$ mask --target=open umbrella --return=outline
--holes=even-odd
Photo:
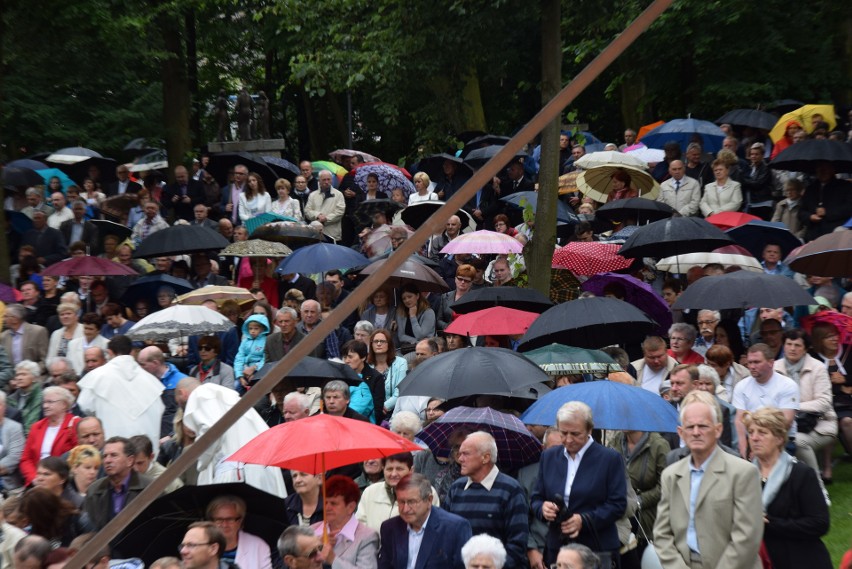
[[[520,351],[526,351],[553,343],[596,349],[607,345],[639,343],[656,328],[657,324],[642,311],[629,303],[613,298],[596,297],[579,299],[557,305],[542,314],[530,327],[521,340]]]
[[[6,209],[4,213],[6,219],[7,227],[13,231],[22,234],[24,233],[33,227],[33,223],[31,218],[25,214],[19,211],[15,211]]]
[[[182,305],[174,305],[149,315],[138,322],[127,332],[127,336],[133,340],[143,340],[166,341],[176,338],[183,338],[196,335],[205,335],[229,330],[235,326],[229,319],[218,312],[204,306]]]
[[[358,374],[353,371],[348,365],[310,356],[304,356],[285,377],[294,387],[324,387],[327,382],[333,380],[341,380],[352,386],[358,386],[362,381]],[[263,365],[256,373],[254,378],[258,381],[264,377],[278,362],[270,362]]]
[[[87,157],[82,160],[70,163],[57,162],[56,166],[67,174],[72,179],[80,185],[89,176],[89,172],[92,167],[96,167],[100,173],[98,180],[101,184],[109,184],[117,180],[115,173],[117,162],[111,158],[99,156],[93,156]]]
[[[19,302],[23,297],[21,293],[16,289],[5,283],[0,283],[0,301],[9,304]]]
[[[469,165],[464,163],[463,159],[446,153],[442,153],[422,158],[418,164],[418,170],[424,172],[434,181],[443,179],[444,175],[443,170],[443,163],[448,160],[456,165],[456,175],[464,178],[468,178],[473,175],[473,170]]]
[[[587,404],[592,410],[593,421],[596,428],[615,430],[630,430],[652,432],[676,432],[679,421],[675,407],[659,396],[638,386],[632,386],[610,381],[592,381],[565,386],[551,391],[536,402],[521,416],[521,420],[527,425],[555,425],[558,409],[567,402],[580,401]]]
[[[13,167],[5,166],[0,173],[0,184],[5,186],[28,187],[43,184],[44,180],[38,172],[32,169],[23,167]]]
[[[577,178],[581,171],[573,171],[558,177],[558,192],[559,196],[578,191],[577,182]]]
[[[712,263],[719,263],[726,267],[737,266],[745,270],[756,272],[764,272],[763,268],[754,256],[741,246],[737,245],[730,245],[718,248],[710,252],[697,252],[663,258],[656,265],[657,270],[673,273],[684,273],[694,266],[702,266]]]
[[[41,161],[25,158],[17,159],[6,163],[5,167],[26,168],[34,170],[40,170],[49,168],[48,165]]]
[[[598,166],[580,173],[577,178],[577,187],[585,195],[600,203],[607,203],[613,190],[613,175],[619,171],[627,173],[631,180],[630,187],[638,190],[639,196],[649,199],[656,199],[660,192],[660,185],[645,171],[627,166]]]
[[[646,257],[652,257],[659,258],[688,253],[711,250],[733,243],[733,239],[703,219],[692,217],[673,217],[648,224],[639,228],[618,251],[620,255],[631,258]]]
[[[444,331],[447,333],[465,336],[494,335],[519,335],[524,333],[540,314],[499,306],[459,315]]]
[[[773,142],[777,142],[785,135],[787,124],[791,121],[797,121],[808,133],[812,133],[815,129],[814,121],[815,115],[819,115],[823,121],[829,124],[829,130],[833,130],[836,126],[835,110],[833,105],[818,105],[808,104],[786,113],[780,117],[770,131],[769,136]]]
[[[537,201],[538,193],[534,191],[523,191],[521,192],[516,192],[507,196],[500,198],[500,201],[503,201],[513,206],[523,209],[527,203],[532,207],[534,213],[537,208]],[[568,223],[578,223],[580,220],[569,208],[563,201],[556,201],[557,217],[557,222]]]
[[[460,235],[443,247],[440,252],[444,254],[459,254],[463,253],[484,255],[485,254],[499,254],[522,253],[523,245],[516,239],[506,234],[487,230],[480,230]]]
[[[726,233],[751,253],[756,258],[762,258],[763,251],[766,245],[772,244],[780,246],[782,256],[786,256],[802,244],[801,240],[790,232],[786,225],[780,222],[769,222],[761,220],[747,222],[745,225],[730,229]]]
[[[534,289],[511,286],[503,286],[499,287],[485,287],[469,291],[460,299],[451,303],[450,307],[454,313],[465,314],[494,307],[504,307],[527,312],[541,313],[553,306],[552,301]]]
[[[251,238],[281,243],[286,245],[293,250],[302,247],[320,242],[321,238],[320,234],[312,228],[305,225],[289,222],[273,222],[260,226],[250,234]]]
[[[753,109],[735,109],[724,114],[715,121],[716,124],[728,124],[736,126],[744,126],[766,131],[771,130],[777,121],[776,116],[761,110]]]
[[[155,151],[142,155],[135,159],[133,164],[129,167],[129,171],[133,173],[146,172],[151,172],[159,170],[163,171],[168,169],[168,154],[163,150],[153,150]]]
[[[472,169],[477,170],[483,166],[498,153],[502,150],[503,145],[490,145],[473,150],[464,156],[464,162]],[[520,152],[511,157],[505,166],[515,160],[524,158],[526,155]]]
[[[391,196],[393,189],[401,188],[406,198],[416,191],[414,186],[410,179],[411,177],[407,171],[397,166],[391,164],[380,162],[373,162],[359,165],[354,169],[354,180],[357,185],[362,188],[367,188],[366,182],[368,174],[375,174],[378,178],[378,189]]]
[[[50,163],[63,164],[72,164],[83,161],[91,157],[102,157],[102,155],[95,151],[90,149],[77,146],[79,147],[69,147],[58,150],[46,157],[46,161]]]
[[[544,371],[550,375],[555,375],[597,373],[607,373],[615,371],[622,371],[621,366],[610,356],[604,352],[599,350],[580,348],[554,343],[524,353],[523,355],[535,363]]]
[[[104,241],[107,236],[111,235],[116,237],[119,244],[132,236],[132,230],[123,224],[104,219],[92,219],[91,222],[98,228],[97,237],[97,242],[92,244],[93,250],[100,251],[104,251]]]
[[[663,150],[655,148],[650,148],[641,143],[638,143],[625,148],[624,153],[637,158],[648,164],[655,164],[661,162],[665,159],[665,153]]]
[[[547,375],[534,364],[522,356],[508,349],[483,347],[469,347],[439,354],[425,360],[409,373],[399,385],[400,396],[423,396],[436,397],[447,400],[473,395],[488,394],[503,394],[548,381]]]
[[[263,181],[267,191],[273,190],[276,179],[280,178],[261,155],[248,152],[224,152],[211,154],[206,171],[211,174],[223,187],[228,180],[228,171],[238,165],[243,165],[251,172],[259,174]]]
[[[316,176],[321,170],[327,170],[331,172],[333,176],[337,177],[336,186],[339,182],[348,172],[345,168],[335,162],[327,161],[315,161],[311,163],[313,174]]]
[[[803,101],[791,99],[778,99],[766,105],[767,110],[777,113],[784,113],[792,111],[804,105]]]
[[[852,173],[852,149],[848,143],[825,139],[807,140],[794,144],[783,150],[771,161],[770,168],[815,174],[817,163],[822,162],[830,162],[837,173]]]
[[[149,302],[150,306],[157,306],[157,294],[160,288],[165,286],[173,288],[177,296],[192,291],[193,287],[189,281],[166,274],[157,274],[138,278],[130,284],[122,295],[120,300],[127,306],[132,306],[138,301],[143,299]]]
[[[477,136],[465,142],[464,147],[461,152],[462,158],[468,155],[471,151],[488,146],[502,146],[509,142],[510,137],[506,136],[485,133]]]
[[[401,215],[402,221],[416,230],[431,217],[431,215],[443,206],[445,202],[437,201],[423,201],[411,205],[402,210]],[[477,227],[476,223],[468,212],[464,210],[458,210],[456,213],[459,217],[462,223],[462,231]]]
[[[42,272],[43,275],[57,276],[110,276],[129,275],[138,276],[138,273],[133,269],[125,265],[103,258],[86,255],[81,257],[74,257],[63,260],[46,268]]]
[[[110,216],[120,219],[127,217],[130,211],[139,204],[139,198],[137,194],[132,192],[125,192],[127,193],[111,196],[106,198],[100,203],[99,208],[102,212]]]
[[[710,217],[705,218],[707,222],[724,231],[743,225],[752,221],[757,221],[761,219],[760,217],[745,213],[730,211],[711,215]]]
[[[387,252],[393,252],[393,243],[391,237],[392,226],[385,224],[371,230],[364,240],[362,246],[362,250],[366,256],[372,259]],[[405,233],[407,240],[414,232],[404,226],[395,226],[401,228]]]
[[[156,232],[144,239],[134,253],[134,258],[143,258],[172,255],[186,254],[196,252],[221,250],[229,245],[228,240],[219,233],[201,225],[175,225]]]
[[[852,344],[852,317],[840,312],[832,310],[823,310],[802,318],[801,322],[803,329],[810,334],[815,324],[820,323],[827,323],[835,326],[840,334],[840,343],[845,345]]]
[[[658,293],[649,285],[629,275],[610,273],[593,275],[581,285],[582,289],[598,296],[603,296],[608,292],[614,290],[623,295],[623,300],[638,308],[651,317],[658,324],[657,331],[658,335],[665,335],[672,323],[672,316],[670,308]]]
[[[276,270],[278,274],[291,274],[295,273],[306,274],[323,273],[329,270],[336,269],[340,270],[368,264],[369,260],[359,253],[350,248],[332,244],[318,243],[297,249],[279,264]]]
[[[575,161],[574,165],[584,170],[602,166],[628,166],[640,169],[646,169],[648,165],[646,162],[632,155],[616,151],[600,151],[585,154],[579,159]]]
[[[285,159],[279,157],[262,155],[263,160],[275,173],[279,178],[283,178],[287,180],[292,184],[297,176],[301,174],[300,169],[296,165]]]
[[[359,155],[364,159],[364,162],[381,162],[381,160],[377,157],[368,153],[359,150],[347,149],[338,149],[329,153],[329,156],[336,161],[342,161],[342,158],[347,157],[351,157]]]
[[[244,241],[238,241],[230,244],[219,252],[221,256],[230,256],[260,258],[279,257],[284,257],[292,253],[291,249],[282,243],[258,239],[251,239]]]
[[[401,204],[392,200],[383,198],[383,199],[366,200],[358,204],[352,215],[354,219],[356,227],[363,226],[370,226],[372,223],[372,217],[375,213],[380,212],[384,214],[388,223],[392,221],[396,213],[405,207]]]
[[[794,271],[809,275],[816,275],[828,277],[847,277],[852,274],[852,231],[847,230],[833,232],[822,236],[806,244],[790,255],[784,262]]]
[[[497,411],[487,407],[474,408],[462,406],[449,410],[437,420],[426,427],[418,434],[418,438],[428,445],[435,456],[447,456],[449,439],[453,432],[464,425],[474,431],[485,431],[493,436],[497,445],[497,463],[500,470],[514,471],[526,465],[538,461],[541,453],[541,443],[532,435],[523,422],[513,415]]]
[[[677,212],[670,206],[662,202],[643,198],[626,198],[612,201],[601,206],[595,213],[596,218],[601,218],[618,223],[622,222],[628,218],[634,218],[639,225],[670,218]]]
[[[186,486],[164,495],[152,502],[140,515],[133,519],[116,539],[114,546],[119,551],[130,552],[144,561],[148,566],[161,557],[174,555],[189,525],[206,518],[207,505],[218,496],[237,496],[243,499],[247,505],[246,516],[242,526],[246,532],[258,536],[274,549],[278,539],[285,528],[282,516],[286,504],[283,499],[243,483],[197,485]]]
[[[209,285],[191,291],[178,296],[175,300],[176,304],[193,305],[200,305],[209,300],[216,302],[217,306],[221,307],[224,302],[231,300],[237,302],[242,310],[246,310],[255,304],[256,300],[249,290],[241,287],[237,287],[216,285]]]
[[[641,138],[642,142],[648,147],[657,148],[663,148],[666,143],[672,141],[676,142],[684,149],[697,138],[701,141],[703,150],[714,154],[721,149],[725,134],[719,127],[711,122],[692,118],[674,119],[653,129]]]
[[[63,171],[57,168],[46,167],[41,169],[36,170],[43,179],[43,184],[48,185],[51,178],[55,177],[59,178],[63,191],[67,192],[67,190],[70,186],[75,185],[75,182]]]
[[[692,284],[684,291],[673,305],[673,309],[708,309],[712,310],[735,309],[745,309],[751,307],[784,307],[817,304],[813,297],[802,289],[794,280],[784,276],[744,271],[738,271],[728,274],[701,278]]]
[[[397,288],[409,283],[415,284],[421,292],[446,292],[449,288],[443,278],[432,269],[425,265],[411,260],[406,260],[396,268],[386,282],[386,285]],[[368,265],[358,273],[361,275],[367,276],[378,270],[388,259],[382,259]]]
[[[244,225],[248,232],[252,236],[256,229],[268,223],[281,222],[290,222],[300,224],[296,219],[270,212],[266,212],[244,221]]]
[[[644,136],[658,127],[664,125],[666,121],[659,120],[642,126],[641,126],[637,132],[637,141],[641,140]]]
[[[576,242],[571,242],[555,251],[552,260],[552,268],[560,269],[567,269],[576,275],[588,276],[600,273],[622,270],[630,267],[633,261],[619,254],[620,245],[601,242]]]

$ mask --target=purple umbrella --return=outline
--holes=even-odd
[[[610,273],[603,273],[591,277],[581,285],[582,289],[598,296],[605,296],[605,288],[611,284],[615,287],[620,287],[624,294],[623,300],[640,309],[658,323],[657,334],[666,335],[672,323],[672,315],[669,307],[651,286],[629,275]]]
[[[449,411],[418,434],[418,438],[428,445],[435,456],[448,456],[448,439],[454,431],[461,426],[469,427],[476,431],[483,430],[493,435],[498,448],[497,463],[501,470],[514,471],[524,466],[538,461],[541,453],[541,444],[518,418],[512,415],[496,411],[488,407],[477,408],[467,407],[458,407]]]
[[[21,293],[9,285],[4,283],[0,283],[0,301],[11,304],[12,303],[20,302],[21,298],[22,298]]]

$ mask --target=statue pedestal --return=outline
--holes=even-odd
[[[249,152],[261,155],[282,158],[282,152],[285,148],[285,139],[258,139],[260,140],[224,142],[212,141],[208,143],[207,147],[209,152],[213,153],[228,152]]]

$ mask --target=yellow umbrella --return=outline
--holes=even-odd
[[[791,121],[797,121],[808,133],[812,133],[815,129],[813,119],[814,115],[821,115],[823,121],[829,124],[829,130],[833,130],[836,126],[835,110],[833,105],[805,105],[797,109],[783,115],[772,129],[769,134],[773,142],[777,142],[785,135],[787,124]]]
[[[612,181],[613,174],[620,170],[627,173],[631,179],[630,187],[635,188],[639,193],[639,197],[650,199],[656,199],[660,192],[660,186],[650,175],[642,170],[623,165],[603,165],[581,172],[576,181],[578,189],[585,195],[600,203],[607,203],[610,194],[613,190]]]

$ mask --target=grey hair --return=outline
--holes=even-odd
[[[73,291],[69,291],[64,293],[60,297],[60,303],[64,304],[67,303],[72,303],[77,305],[81,305],[80,297],[78,293]]]
[[[591,549],[585,545],[577,543],[571,543],[561,547],[559,552],[566,551],[573,551],[577,553],[580,558],[582,565],[582,569],[597,569],[600,565],[600,560],[596,554]]]
[[[498,456],[498,451],[496,442],[494,438],[490,433],[483,431],[475,431],[467,436],[465,440],[475,440],[476,446],[480,453],[488,453],[490,456],[492,464],[496,464]]]
[[[33,196],[37,196],[41,197],[44,193],[42,191],[34,187],[30,187],[25,191],[25,195],[26,197]]]
[[[713,424],[720,424],[720,418],[722,415],[720,407],[714,395],[701,391],[693,390],[685,396],[681,402],[679,417],[681,425],[683,425],[686,410],[689,406],[697,404],[702,404],[708,407],[710,411]]]
[[[48,396],[55,396],[65,401],[68,410],[74,405],[75,399],[72,393],[68,390],[62,387],[56,386],[49,386],[44,389],[42,393],[42,399]]]
[[[283,400],[284,404],[295,400],[299,404],[301,408],[305,409],[309,409],[311,405],[311,397],[307,394],[296,391],[294,391],[286,394]]]
[[[684,335],[689,342],[694,342],[697,336],[697,332],[694,326],[690,324],[681,322],[672,324],[668,331],[669,338],[676,333],[680,333]]]
[[[278,314],[286,314],[291,316],[294,320],[298,321],[299,317],[298,313],[294,308],[287,306],[283,306],[278,310]]]
[[[688,153],[691,149],[692,150],[696,149],[703,153],[703,149],[701,145],[701,144],[694,142],[692,143],[691,143],[687,146],[686,150]]]
[[[73,369],[73,366],[68,358],[63,356],[53,356],[55,357],[48,358],[45,363],[48,369],[57,363],[63,363],[69,369]]]
[[[26,359],[19,362],[15,367],[15,372],[22,370],[27,371],[37,379],[41,376],[41,371],[39,365],[35,362],[31,360]]]
[[[462,558],[465,566],[469,566],[472,560],[479,555],[485,555],[491,558],[494,563],[496,569],[502,569],[505,563],[507,555],[505,548],[500,540],[492,536],[485,534],[480,534],[470,538],[461,549]]]
[[[277,547],[282,560],[288,555],[298,557],[300,553],[298,547],[298,536],[311,537],[315,537],[314,531],[309,528],[302,526],[290,526],[282,533],[277,542]]]
[[[400,480],[396,487],[397,496],[400,491],[403,491],[413,489],[417,490],[421,500],[428,500],[432,495],[432,488],[429,479],[419,473],[412,472],[400,479]]]
[[[369,321],[365,320],[361,320],[356,323],[354,327],[354,331],[356,332],[360,330],[364,331],[368,334],[372,334],[375,329],[374,325]]]
[[[11,304],[6,307],[6,313],[16,318],[23,320],[26,318],[26,314],[27,310],[23,305],[19,304]]]
[[[709,313],[712,315],[713,319],[717,321],[717,322],[721,320],[721,315],[719,311],[715,310],[705,309],[701,309],[703,310],[699,310],[698,315],[700,318],[701,313]]]
[[[390,422],[390,430],[395,433],[399,430],[405,429],[409,430],[413,433],[419,433],[422,429],[422,421],[418,415],[410,411],[401,411],[394,414]]]
[[[720,379],[719,375],[715,369],[708,365],[704,364],[700,364],[696,367],[698,368],[699,378],[704,379],[709,379],[713,381],[715,388],[719,389],[718,388],[720,384]]]
[[[331,380],[323,387],[322,392],[323,396],[330,392],[341,392],[345,400],[349,401],[351,395],[348,384],[341,380]]]
[[[568,422],[579,420],[583,422],[588,430],[592,430],[594,427],[592,410],[587,404],[580,401],[569,401],[561,406],[557,412],[556,419],[557,423]]]
[[[0,390],[0,405],[2,405],[6,403],[6,395],[5,391]]]

